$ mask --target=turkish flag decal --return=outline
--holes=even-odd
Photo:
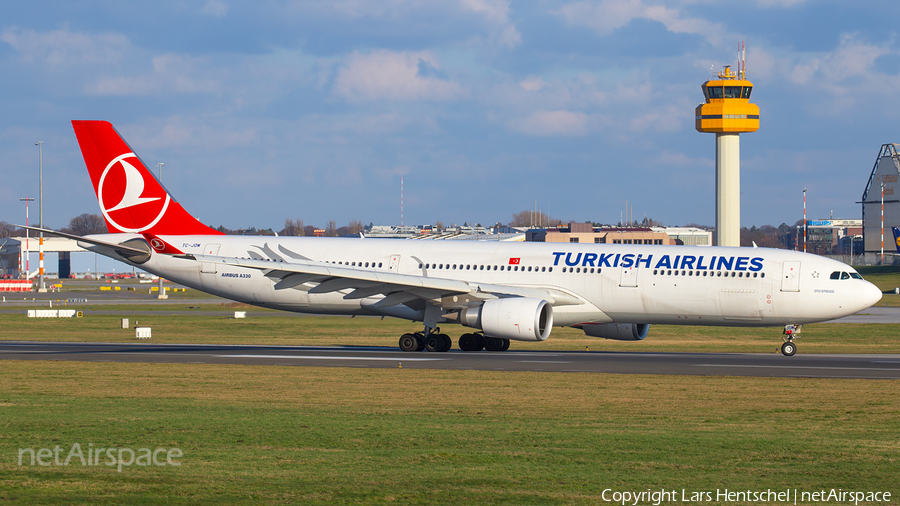
[[[509,265],[516,265],[520,264],[520,258],[510,258],[509,261]]]

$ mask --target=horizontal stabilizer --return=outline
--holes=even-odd
[[[145,248],[137,247],[134,242],[130,241],[133,244],[113,243],[56,231],[42,228],[16,225],[17,227],[33,231],[66,238],[80,242],[108,248],[112,249],[124,257],[129,258],[134,257],[149,256],[150,249],[148,244]],[[145,241],[138,240],[143,243]]]

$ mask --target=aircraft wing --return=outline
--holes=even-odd
[[[203,255],[179,255],[175,257],[216,264],[260,270],[266,276],[277,281],[274,288],[278,290],[289,289],[300,289],[314,294],[348,290],[343,299],[359,299],[381,294],[385,296],[376,306],[385,307],[405,303],[417,299],[438,302],[445,308],[464,307],[473,303],[491,299],[510,297],[530,297],[543,299],[554,305],[567,305],[584,304],[583,300],[574,295],[552,287],[528,287],[486,284],[444,278],[358,269],[328,263],[309,261],[289,262]]]

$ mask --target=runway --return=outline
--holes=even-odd
[[[64,343],[0,341],[0,360],[40,360],[149,363],[242,364],[280,366],[302,366],[502,371],[562,372],[718,376],[789,377],[876,379],[900,379],[900,355],[835,355],[799,354],[789,358],[778,354],[669,353],[528,351],[486,352],[463,352],[456,350],[444,353],[402,352],[393,348],[359,347],[305,347],[222,345],[183,345],[139,343]]]

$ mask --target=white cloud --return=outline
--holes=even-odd
[[[523,119],[509,121],[507,126],[526,135],[537,136],[582,136],[588,133],[589,116],[584,113],[561,110],[552,111],[538,111]]]
[[[725,30],[722,25],[699,18],[685,17],[680,9],[661,4],[646,2],[642,0],[602,0],[598,2],[579,1],[564,5],[559,12],[568,24],[586,26],[603,35],[607,35],[626,25],[634,19],[646,19],[659,22],[665,26],[668,31],[675,33],[684,33],[701,35],[713,44],[717,44],[723,37]]]
[[[854,34],[843,34],[839,46],[833,51],[803,60],[795,65],[788,78],[793,82],[799,84],[815,83],[836,86],[843,80],[854,77],[872,78],[874,71],[874,62],[881,55],[898,53],[886,46],[878,46],[859,41]]]
[[[806,0],[757,0],[757,4],[764,8],[791,8],[802,4],[806,2]]]
[[[635,131],[639,131],[651,130],[659,132],[673,132],[681,130],[694,116],[694,110],[691,108],[673,106],[656,107],[630,120],[630,128]]]
[[[11,28],[3,31],[0,38],[15,49],[26,62],[42,62],[53,70],[61,70],[77,65],[118,64],[131,46],[128,39],[124,35],[111,33],[89,34],[71,32],[66,28],[48,32],[37,32],[33,30],[22,30]]]
[[[519,82],[519,86],[520,86],[527,91],[537,91],[546,86],[547,86],[547,83],[543,81],[543,79],[539,77],[531,77],[526,79]]]
[[[225,3],[220,0],[208,0],[200,12],[205,15],[220,18],[226,16],[228,11],[228,7]]]
[[[148,74],[102,77],[88,84],[85,88],[85,92],[92,95],[130,96],[153,95],[164,93],[213,93],[222,90],[222,85],[218,80],[202,77],[193,77],[198,73],[197,69],[203,67],[203,59],[171,54],[166,54],[152,58],[153,73]]]
[[[428,72],[424,74],[419,70],[428,69],[439,72],[440,68],[435,57],[430,52],[396,52],[385,50],[379,50],[368,54],[354,53],[347,58],[343,66],[338,69],[334,85],[335,92],[351,102],[361,102],[375,100],[414,101],[445,101],[455,99],[463,93],[461,86],[454,82],[443,79]]]
[[[497,27],[490,36],[494,42],[506,47],[512,48],[518,45],[521,41],[521,35],[509,18],[510,9],[508,0],[461,0],[461,4],[463,8],[472,12],[482,15],[491,23]]]

